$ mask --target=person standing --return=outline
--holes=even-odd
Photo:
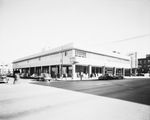
[[[16,84],[14,83],[18,80],[19,76],[16,72],[14,76],[14,80],[13,84]]]
[[[82,81],[83,76],[83,72],[81,70],[80,75],[80,80]]]

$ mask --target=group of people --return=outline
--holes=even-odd
[[[83,77],[81,78],[88,78],[89,76],[89,74],[88,73],[78,72],[79,73],[75,73],[77,74],[77,78]],[[97,77],[101,76],[103,74],[99,73],[91,73],[90,76],[90,78]]]

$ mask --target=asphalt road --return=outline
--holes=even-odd
[[[150,78],[125,78],[127,79],[119,80],[115,80],[101,81],[97,80],[93,81],[61,81],[46,83],[48,82],[33,82],[33,84],[43,85],[45,86],[49,86],[66,89],[70,90],[77,91],[85,93],[94,94],[96,95],[109,97],[124,100],[134,102],[142,104],[150,105]]]

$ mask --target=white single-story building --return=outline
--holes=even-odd
[[[73,43],[72,43],[58,47],[54,49],[48,50],[32,55],[13,61],[13,70],[18,70],[22,73],[26,73],[30,75],[35,74],[46,73],[50,73],[52,77],[56,77],[57,75],[58,79],[61,75],[65,75],[73,79],[78,79],[80,73],[82,73],[84,78],[97,77],[101,74],[106,74],[106,73],[114,75],[118,75],[129,76],[130,74],[130,57],[128,56],[124,56],[117,54],[110,55],[102,53],[95,52],[90,50],[91,51],[85,50],[83,45],[83,47],[78,47],[78,45]]]

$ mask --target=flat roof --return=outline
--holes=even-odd
[[[106,53],[108,54],[96,52],[96,49],[95,51],[90,49],[88,50],[89,49],[84,49],[83,46],[81,47],[78,45],[73,43],[69,43],[71,44],[68,44],[61,46],[48,50],[43,51],[35,54],[24,57],[13,61],[13,63],[20,62],[22,61],[31,59],[40,57],[56,53],[68,50],[76,49],[85,51],[91,53],[100,55],[105,56],[116,58],[127,60],[129,60],[129,56],[126,56],[118,54],[115,54],[111,53],[113,54],[109,53],[110,54]]]

